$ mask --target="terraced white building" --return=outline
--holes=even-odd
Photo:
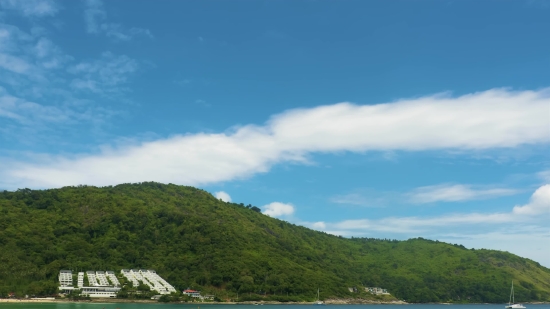
[[[58,277],[59,283],[60,284],[59,289],[61,293],[71,293],[74,289],[73,284],[72,271],[70,270],[61,270]]]
[[[121,288],[121,284],[114,271],[93,271],[79,272],[77,279],[77,287],[73,287],[73,282],[72,271],[68,270],[61,270],[59,274],[60,290],[63,293],[70,293],[76,290],[83,296],[102,298],[112,298],[116,297]],[[153,270],[138,269],[122,269],[121,273],[134,288],[142,284],[147,285],[151,290],[161,294],[166,294],[175,293],[176,289],[160,276]],[[84,284],[87,278],[88,285]]]
[[[94,271],[87,271],[86,274],[86,276],[88,280],[89,286],[99,286],[99,284],[97,280],[96,275]]]
[[[101,271],[96,271],[96,277],[99,283],[99,286],[109,286],[109,283],[106,276],[105,277],[105,272]]]
[[[78,273],[77,282],[77,286],[78,288],[82,288],[84,285],[84,272],[80,272]]]
[[[154,270],[138,269],[124,269],[120,271],[124,277],[128,279],[132,283],[133,287],[139,286],[140,282],[148,286],[152,290],[157,292],[160,294],[168,294],[176,292],[176,289],[172,286],[165,280],[158,275]]]
[[[73,286],[72,270],[61,270],[58,277],[60,285],[60,286],[65,287],[69,286]]]
[[[116,286],[120,286],[120,283],[118,279],[117,279],[115,274],[114,271],[107,271],[105,272],[106,276],[112,284],[112,285]]]

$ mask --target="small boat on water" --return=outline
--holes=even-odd
[[[504,307],[507,309],[525,309],[526,307],[519,303],[515,303],[513,282],[512,280],[512,285],[511,289],[510,298],[509,302],[507,306]]]

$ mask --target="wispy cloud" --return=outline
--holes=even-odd
[[[13,119],[25,124],[36,124],[37,121],[54,122],[62,122],[68,120],[70,117],[70,110],[63,110],[53,106],[45,106],[18,98],[9,94],[4,88],[0,87],[0,118],[2,116]]]
[[[197,99],[196,101],[195,99],[195,104],[205,107],[211,107],[211,104],[207,102],[206,101],[201,99]]]
[[[106,36],[112,38],[116,40],[124,41],[128,41],[137,36],[145,36],[150,38],[154,38],[150,30],[146,29],[133,27],[126,31],[120,24],[110,23],[105,23],[101,25],[101,29],[105,32]]]
[[[345,194],[341,195],[337,195],[331,198],[330,197],[330,202],[338,204],[350,205],[366,207],[383,207],[388,204],[389,200],[395,200],[398,194],[393,193],[365,192],[356,192],[354,193]]]
[[[68,127],[86,126],[89,132],[97,132],[100,127],[105,125],[107,120],[118,114],[112,107],[95,105],[88,94],[74,90],[84,88],[100,88],[102,100],[111,99],[104,93],[117,93],[118,100],[137,67],[137,62],[124,55],[117,55],[107,52],[102,54],[100,58],[77,62],[75,58],[65,52],[51,40],[49,31],[36,25],[35,17],[41,14],[46,15],[44,7],[40,13],[30,11],[24,14],[30,21],[31,26],[27,30],[10,24],[0,23],[0,118],[2,122],[0,129],[0,143],[6,141],[35,144],[36,142],[53,143],[62,135],[66,137],[69,132],[77,132]],[[16,1],[23,4],[17,6],[17,10],[31,10],[24,5],[35,3],[32,1]],[[18,12],[13,3],[2,2],[3,8],[7,5],[14,7],[8,13]]]
[[[3,69],[18,74],[28,74],[35,73],[36,69],[29,59],[29,53],[32,53],[32,43],[36,40],[34,36],[25,32],[14,26],[5,24],[0,24],[0,70]]]
[[[441,185],[427,186],[418,188],[407,194],[410,201],[414,203],[454,202],[486,199],[517,194],[521,191],[508,188],[490,188],[476,187],[471,185],[457,184],[439,184]]]
[[[489,199],[518,194],[522,192],[521,190],[490,185],[450,184],[437,184],[439,185],[425,186],[416,188],[408,192],[400,192],[390,191],[382,192],[369,189],[362,189],[356,190],[352,193],[337,195],[330,198],[330,202],[338,204],[366,207],[384,207],[388,205],[403,204],[421,204],[441,202],[461,202],[465,201]]]
[[[96,155],[83,155],[76,159],[57,157],[46,165],[35,163],[25,163],[7,172],[4,179],[16,179],[31,187],[53,187],[78,184],[103,185],[150,180],[191,185],[199,185],[237,179],[268,171],[272,165],[281,162],[307,162],[308,153],[346,151],[354,152],[395,150],[408,151],[459,149],[466,151],[519,146],[527,144],[546,144],[550,142],[550,133],[547,129],[548,122],[547,111],[550,100],[547,90],[514,92],[500,89],[487,91],[454,98],[450,97],[434,96],[383,104],[362,106],[346,103],[287,111],[273,117],[265,126],[247,125],[225,133],[184,135],[110,150]],[[90,74],[90,80],[103,80],[108,86],[126,80],[125,73],[135,70],[135,65],[123,64],[117,76],[118,66],[104,70],[95,61],[73,68],[77,71]]]
[[[479,248],[501,250],[511,252],[520,256],[529,258],[547,267],[550,267],[550,246],[547,245],[550,243],[550,227],[546,226],[526,225],[508,225],[500,227],[488,232],[466,231],[462,230],[452,233],[441,234],[437,238],[438,240],[453,243],[459,243],[470,248]]]
[[[66,54],[57,46],[50,40],[46,38],[40,38],[34,46],[34,50],[36,57],[36,63],[45,69],[58,69],[63,67],[75,59],[73,57]]]
[[[48,130],[49,138],[53,138],[52,134],[52,130],[59,129],[63,132],[67,125],[80,125],[84,123],[96,124],[113,116],[115,113],[108,109],[87,105],[70,105],[42,104],[27,100],[23,98],[12,95],[4,88],[0,86],[0,119],[5,118],[2,122],[4,126],[0,136],[8,134],[19,136],[24,136],[27,141],[41,136]]]
[[[501,224],[514,222],[520,224],[527,222],[532,222],[541,219],[540,214],[547,218],[550,214],[550,184],[546,184],[538,188],[532,195],[529,202],[527,204],[515,206],[511,211],[498,213],[455,213],[432,217],[390,217],[379,219],[359,219],[347,220],[335,223],[327,224],[325,228],[334,231],[340,231],[344,234],[350,234],[350,231],[360,232],[369,232],[414,233],[425,233],[435,228],[458,226],[463,228],[474,225]]]
[[[28,62],[22,58],[7,54],[2,53],[0,56],[0,68],[1,68],[20,74],[24,74],[28,73],[32,70],[33,66]]]
[[[128,41],[137,36],[143,36],[153,38],[152,32],[148,29],[134,27],[127,29],[119,23],[115,23],[107,22],[107,14],[104,8],[103,1],[99,0],[85,0],[86,7],[84,14],[84,18],[87,32],[93,34],[104,33],[106,36],[115,40],[124,41]]]
[[[550,185],[548,184],[537,189],[533,194],[527,204],[513,207],[508,212],[494,213],[453,213],[432,217],[390,217],[378,219],[345,220],[340,222],[328,222],[324,221],[314,222],[297,221],[296,223],[331,234],[349,237],[392,237],[403,239],[422,236],[450,243],[459,243],[472,248],[484,249],[506,250],[515,254],[532,259],[546,266],[550,267],[550,237],[550,228],[547,224],[550,213]]]
[[[88,33],[99,33],[100,29],[100,23],[106,18],[106,14],[103,7],[103,2],[100,0],[85,0],[86,8],[84,12],[84,16],[86,25],[86,29]]]
[[[6,10],[12,10],[20,13],[25,16],[30,17],[34,17],[53,16],[58,12],[60,8],[56,1],[52,0],[0,0],[0,7]]]
[[[0,71],[3,69],[16,74],[23,74],[28,78],[32,78],[34,82],[39,82],[45,80],[48,76],[49,72],[53,70],[59,69],[74,59],[65,53],[49,39],[43,36],[41,32],[34,28],[30,32],[26,32],[12,25],[0,24]]]
[[[85,90],[98,93],[105,92],[119,92],[124,89],[119,87],[128,81],[128,79],[138,68],[137,62],[125,55],[115,55],[110,52],[104,52],[100,59],[81,62],[69,68],[67,71],[76,76],[71,82],[71,86],[79,90]]]
[[[546,170],[538,173],[537,176],[544,181],[550,183],[550,170]]]

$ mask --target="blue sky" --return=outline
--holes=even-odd
[[[546,1],[192,1],[102,1],[0,0],[0,188],[10,190],[24,187],[47,188],[84,184],[101,186],[129,182],[155,181],[200,187],[225,200],[259,206],[266,214],[338,235],[403,239],[421,237],[463,244],[468,247],[506,250],[550,266],[550,70],[550,3]]]

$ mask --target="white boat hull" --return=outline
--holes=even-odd
[[[526,309],[526,307],[520,304],[511,304],[513,305],[509,305],[504,308],[508,309]]]

